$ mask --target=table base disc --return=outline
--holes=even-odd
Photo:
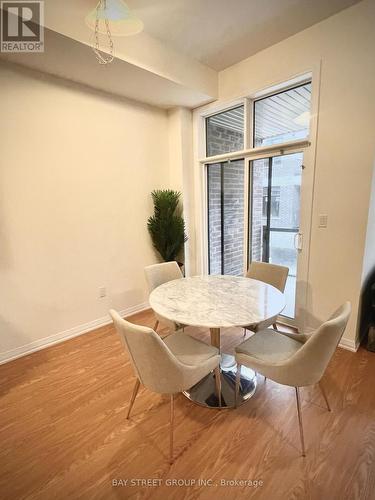
[[[231,408],[235,406],[235,385],[237,365],[233,356],[226,354],[222,354],[222,358],[220,366],[221,370],[221,406],[219,406],[219,400],[216,393],[215,374],[216,373],[212,372],[194,386],[188,390],[182,393],[194,403],[210,408]],[[256,375],[254,371],[242,365],[238,401],[239,406],[254,395],[257,383]]]

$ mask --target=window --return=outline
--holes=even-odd
[[[211,116],[206,119],[206,155],[211,156],[241,150],[244,148],[244,106],[242,105],[237,107]]]
[[[280,187],[272,187],[271,198],[271,216],[275,217],[279,217],[280,203]],[[263,205],[262,209],[263,217],[267,217],[268,203],[268,189],[267,187],[263,187]]]
[[[282,143],[287,141],[307,138],[309,134],[310,108],[311,101],[311,82],[303,85],[254,101],[254,147],[264,146]]]

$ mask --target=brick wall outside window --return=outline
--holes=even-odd
[[[224,232],[223,230],[224,274],[243,275],[244,233],[244,160],[236,160],[222,165],[208,165],[209,197],[209,244],[210,274],[222,274],[222,245],[221,222],[221,190],[223,187]],[[208,136],[209,150],[212,155],[243,149],[243,134],[223,127],[211,125],[208,130]],[[221,168],[223,168],[223,186],[221,186]]]

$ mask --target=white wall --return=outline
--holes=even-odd
[[[366,0],[219,73],[219,100],[223,102],[248,95],[312,70],[321,64],[320,106],[316,153],[316,161],[308,283],[308,301],[306,313],[309,325],[313,327],[329,316],[338,305],[346,300],[352,301],[353,311],[343,342],[352,349],[355,345],[358,304],[360,293],[372,171],[375,155],[374,125],[375,121],[375,29],[375,1]],[[318,229],[318,217],[319,213],[328,214],[328,229]]]
[[[146,221],[152,210],[150,192],[155,188],[168,186],[168,119],[165,111],[109,96],[75,85],[2,63],[0,69],[0,360],[22,352],[22,346],[36,347],[47,338],[57,339],[62,331],[78,332],[82,324],[94,325],[96,320],[105,317],[110,306],[122,310],[131,310],[145,303],[147,296],[142,267],[156,260],[146,228]],[[107,287],[108,297],[98,299],[98,289],[101,285]]]
[[[186,231],[188,238],[184,248],[185,260],[185,275],[188,276],[195,272],[192,266],[194,264],[193,253],[195,242],[195,230],[193,222],[194,217],[193,188],[193,173],[192,169],[193,161],[192,115],[192,112],[188,109],[179,107],[170,109],[168,113],[169,135],[169,181],[170,187],[179,191],[182,193],[182,199]]]
[[[180,110],[170,113],[127,101],[12,66],[0,63],[0,354],[0,360],[22,352],[23,346],[37,346],[49,338],[53,340],[94,325],[105,317],[109,307],[130,310],[144,304],[147,296],[143,273],[143,266],[156,260],[144,225],[152,209],[150,190],[160,187],[183,187],[188,218],[196,210],[199,202],[197,183],[191,177],[191,117],[188,111]],[[319,118],[309,279],[309,318],[316,323],[327,317],[338,304],[347,299],[352,301],[353,313],[346,335],[347,346],[354,345],[366,236],[372,168],[374,161],[375,85],[374,42],[375,1],[364,1],[220,73],[220,102],[252,93],[310,70],[322,62]],[[199,272],[199,248],[194,245],[196,227],[190,219],[190,256],[191,272]],[[318,213],[328,213],[329,229],[317,229]],[[98,299],[99,286],[107,286],[108,298]],[[179,170],[175,171],[171,164],[176,160]]]

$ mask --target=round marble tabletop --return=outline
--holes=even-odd
[[[161,285],[152,291],[149,299],[152,309],[157,313],[165,318],[184,325],[212,328],[218,328],[256,324],[264,320],[278,315],[285,308],[285,299],[283,294],[276,288],[263,282],[249,278],[224,275],[216,276],[197,276],[170,281]]]

